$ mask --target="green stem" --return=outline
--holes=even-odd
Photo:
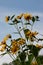
[[[24,26],[22,21],[21,21],[23,29],[23,33],[24,31]],[[27,42],[26,38],[25,36],[25,42],[26,40]],[[23,34],[25,35],[25,33]]]
[[[16,24],[15,28],[16,28],[20,36],[22,38],[22,36],[18,28],[18,25]],[[17,28],[16,27],[17,27]]]
[[[7,50],[7,55],[8,53],[10,57],[14,60],[16,58],[13,56],[14,55],[9,52],[11,50]],[[7,45],[8,49],[9,48],[11,47]]]
[[[9,55],[13,60],[14,62],[14,59],[10,53],[8,53]]]
[[[31,27],[31,31],[32,31],[34,23],[32,23]]]

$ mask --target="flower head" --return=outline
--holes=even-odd
[[[11,35],[9,34],[5,36],[3,40],[3,41],[7,41],[10,37],[11,39]]]
[[[10,17],[8,16],[6,16],[5,19],[6,22],[8,22]]]
[[[38,34],[37,32],[33,32],[29,30],[30,31],[28,31],[25,33],[26,37],[30,39],[32,41],[36,40],[35,39],[34,37]]]
[[[19,45],[21,45],[25,44],[25,39],[23,39],[21,38],[18,42]]]
[[[32,32],[32,33],[34,36],[38,34],[38,32],[34,31],[36,32]]]
[[[9,34],[5,37],[11,38],[11,34]]]
[[[11,51],[14,55],[19,49],[19,48],[17,44],[15,44],[11,46]]]
[[[19,47],[16,40],[11,40],[11,51],[14,55],[19,49]]]
[[[17,19],[21,19],[23,15],[23,13],[18,16],[17,15]]]
[[[6,44],[1,44],[0,49],[1,53],[2,52],[6,49]]]
[[[24,16],[24,19],[28,21],[32,19],[32,15],[27,13],[26,13],[22,16]]]
[[[17,46],[17,41],[15,40],[11,40],[11,45],[15,46],[16,44]]]
[[[39,44],[36,44],[37,49],[38,48],[42,48],[43,46]]]

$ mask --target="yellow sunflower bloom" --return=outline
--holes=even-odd
[[[6,37],[11,38],[11,35],[9,34],[7,35],[6,36]]]
[[[1,45],[1,41],[0,43]]]
[[[42,46],[38,44],[36,44],[36,47],[41,48],[42,48]]]
[[[32,65],[38,65],[36,61],[35,61],[30,64]]]
[[[28,31],[26,34],[25,32],[26,36],[31,36],[29,37],[37,35],[39,33],[35,32]]]
[[[1,43],[0,41],[0,46],[4,44],[6,45],[6,43],[7,42],[3,41]]]
[[[39,33],[35,32],[33,32],[29,30],[29,31],[25,33],[26,37],[30,39],[32,41],[36,40],[34,38],[34,36],[35,36]]]
[[[11,43],[11,45],[15,46],[16,44],[17,46],[17,41],[16,40],[12,40]]]
[[[9,20],[9,16],[6,16],[5,19],[6,22],[10,21]]]
[[[15,43],[15,46],[13,45],[12,44],[11,51],[14,55],[19,49],[19,48]]]
[[[6,44],[2,44],[0,47],[0,51],[3,52],[6,48]]]
[[[26,13],[22,16],[24,16],[24,19],[28,21],[32,19],[32,15],[27,13]]]
[[[36,32],[32,32],[32,33],[34,36],[38,34],[38,32],[34,31]]]
[[[30,40],[33,41],[35,40],[34,37],[35,36],[39,33],[36,32],[31,32],[29,36]]]
[[[11,43],[11,51],[14,55],[19,49],[19,47],[16,40],[12,40]]]
[[[25,44],[25,39],[23,39],[21,38],[18,42],[19,45],[21,45]]]
[[[6,41],[3,40],[1,43],[1,45],[4,44],[6,44]]]
[[[24,34],[29,35],[31,34],[31,31],[28,31],[28,32]]]
[[[3,41],[7,41],[9,37],[10,39],[11,37],[11,35],[9,34],[4,37]]]
[[[23,15],[23,13],[21,14],[15,18],[20,19],[21,19]]]

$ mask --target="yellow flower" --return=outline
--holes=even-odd
[[[21,14],[15,18],[20,19],[21,19],[23,15],[23,13]]]
[[[38,34],[38,32],[34,31],[36,32],[32,32],[32,33],[34,36]]]
[[[19,49],[18,45],[16,43],[15,46],[13,45],[12,44],[11,51],[14,55]]]
[[[6,44],[2,44],[0,47],[0,51],[3,52],[6,48]]]
[[[1,43],[1,45],[6,44],[6,41],[3,40]]]
[[[5,19],[6,22],[10,21],[9,20],[9,16],[6,16]]]
[[[8,37],[4,37],[3,41],[4,39],[4,41],[8,40]]]
[[[35,32],[27,31],[29,32],[25,33],[27,37],[28,35],[28,37],[31,36],[29,37],[37,35],[39,33]]]
[[[42,46],[38,44],[36,44],[36,47],[41,48],[42,48]]]
[[[11,40],[11,51],[14,55],[19,49],[19,47],[16,40]]]
[[[3,41],[7,41],[9,37],[10,39],[11,37],[11,35],[9,34],[4,37]]]
[[[0,41],[0,45],[1,47],[1,43]]]
[[[24,19],[28,21],[32,19],[32,15],[27,13],[26,13],[22,16],[24,16]]]
[[[9,34],[5,37],[11,38],[11,35]]]
[[[26,34],[26,35],[30,35],[31,33],[30,29]]]
[[[5,44],[7,43],[3,40],[4,41],[0,42],[0,46],[4,44]]]
[[[25,44],[25,39],[23,39],[21,38],[18,42],[18,44],[22,45]]]
[[[34,36],[35,36],[39,33],[35,32],[33,32],[29,30],[29,31],[25,33],[26,37],[30,39],[32,41],[36,40],[34,38]]]
[[[34,37],[35,36],[39,33],[36,32],[31,32],[29,36],[30,40],[33,41],[35,40]]]
[[[30,64],[33,65],[38,65],[36,61],[34,61]]]
[[[12,40],[11,43],[11,45],[15,46],[16,44],[17,46],[17,41],[16,40]]]

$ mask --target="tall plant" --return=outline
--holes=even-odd
[[[15,34],[17,36],[18,35],[20,36],[15,39],[12,39],[12,38],[11,34],[6,35],[2,41],[1,43],[0,41],[0,51],[5,53],[0,54],[2,55],[0,56],[6,55],[4,54],[9,54],[9,56],[13,59],[12,63],[14,64],[12,65],[39,65],[43,64],[43,56],[38,56],[38,54],[41,48],[42,50],[43,46],[39,44],[38,45],[39,41],[43,41],[43,39],[42,38],[38,38],[37,35],[40,35],[39,32],[35,31],[33,31],[33,27],[35,22],[38,23],[35,21],[39,21],[39,16],[32,16],[31,14],[27,13],[23,13],[17,16],[16,15],[10,16],[6,16],[5,21],[10,25],[15,26],[13,27],[17,30],[13,32],[15,37]],[[8,41],[7,43],[7,41],[10,37],[10,43],[11,44],[6,44],[9,43]],[[38,43],[34,45],[34,42]],[[14,55],[16,55],[16,59],[15,56]],[[43,36],[43,35],[42,34],[42,36]],[[6,52],[4,52],[4,51],[5,51]]]

